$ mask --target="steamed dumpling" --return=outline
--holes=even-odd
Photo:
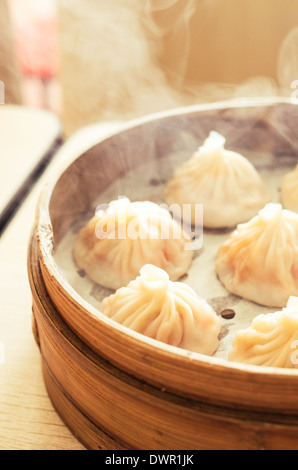
[[[281,200],[284,208],[298,213],[298,164],[295,169],[287,174],[283,179],[282,183],[281,192]]]
[[[287,307],[282,310],[275,313],[266,314],[262,314],[256,317],[248,329],[237,331],[232,348],[229,354],[229,360],[235,362],[263,366],[286,368],[298,368],[298,357],[296,353],[298,345],[298,297],[291,297],[288,302]]]
[[[101,309],[102,313],[117,322],[137,332],[170,345],[208,355],[212,355],[218,347],[218,337],[221,327],[220,319],[210,306],[194,292],[191,288],[183,283],[170,281],[167,273],[163,270],[152,265],[145,265],[140,271],[140,276],[129,283],[127,287],[120,288],[116,293],[103,300]]]
[[[204,226],[210,228],[232,227],[249,220],[270,200],[260,176],[253,165],[242,155],[224,148],[225,138],[213,130],[203,145],[198,150],[190,159],[177,168],[173,177],[168,184],[165,191],[165,197],[168,205],[177,204],[182,208],[185,204],[192,204],[191,216],[187,222],[195,225],[200,222],[196,220],[195,204],[203,204],[204,216]]]
[[[288,210],[283,210],[281,204],[271,204],[267,205],[259,214],[246,224],[240,224],[218,251],[216,261],[216,273],[223,284],[229,292],[262,305],[273,307],[285,307],[289,296],[298,296],[298,215]]]
[[[186,273],[192,261],[193,253],[188,244],[190,240],[167,210],[162,208],[156,204],[147,201],[133,202],[126,198],[111,202],[106,210],[100,210],[79,233],[74,245],[74,257],[77,264],[95,282],[103,286],[114,289],[127,285],[129,281],[135,278],[144,264],[152,263],[168,272],[171,280],[176,280]]]

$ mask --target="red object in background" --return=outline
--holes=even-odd
[[[58,30],[57,26],[56,5],[56,0],[9,0],[15,33],[15,39],[17,55],[23,78],[23,91],[24,103],[30,107],[43,108],[52,111],[58,115],[61,113],[61,91],[59,81],[57,76],[59,68]]]
[[[55,0],[11,0],[12,14],[15,26],[15,34],[17,53],[20,66],[24,75],[37,77],[43,79],[50,79],[57,75],[59,66],[56,15]]]
[[[23,31],[19,31],[17,38],[17,51],[20,65],[24,75],[30,75],[37,76],[41,78],[52,78],[57,75],[58,69],[58,55],[54,40],[55,38],[55,25],[51,20],[41,19],[29,28],[24,27]]]

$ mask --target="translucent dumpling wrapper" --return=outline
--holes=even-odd
[[[258,315],[252,322],[251,326],[247,329],[238,331],[235,336],[232,348],[229,354],[229,360],[235,362],[261,366],[285,368],[298,368],[298,297],[291,297],[283,310],[273,313]]]
[[[193,226],[198,225],[196,205],[203,204],[203,223],[206,228],[217,228],[234,227],[238,224],[248,221],[262,208],[270,201],[269,197],[262,180],[255,167],[241,154],[225,149],[225,138],[213,130],[201,147],[194,153],[192,157],[177,168],[172,179],[168,183],[165,190],[165,197],[168,205],[173,206],[177,204],[184,215],[184,220]],[[188,213],[184,208],[191,204],[191,209]]]
[[[101,285],[114,290],[127,285],[129,281],[135,279],[144,264],[153,264],[165,270],[169,275],[171,280],[177,280],[186,273],[192,261],[193,255],[190,238],[167,210],[154,203],[148,201],[132,202],[126,198],[122,198],[110,203],[107,208],[101,209],[95,215],[79,233],[75,242],[73,253],[77,265],[84,270],[90,279]]]
[[[218,251],[216,259],[216,272],[222,283],[229,292],[259,304],[270,307],[285,307],[290,296],[298,296],[298,215],[288,210],[283,210],[281,205],[272,203],[265,206],[258,215],[245,224],[240,224]]]
[[[221,327],[220,319],[208,303],[197,295],[195,291],[184,283],[170,281],[167,273],[163,270],[152,265],[144,265],[140,271],[140,275],[125,287],[121,288],[114,294],[104,299],[101,308],[102,313],[124,326],[144,335],[172,346],[211,356],[218,348],[218,337]]]
[[[284,208],[298,213],[298,164],[294,170],[286,174],[282,181],[281,192],[281,201]]]

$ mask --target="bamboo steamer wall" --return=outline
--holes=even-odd
[[[238,134],[243,148],[272,152],[276,165],[288,153],[295,162],[298,149],[297,130],[297,107],[289,101],[277,100],[256,101],[241,107],[224,104],[200,106],[175,111],[134,121],[126,129],[102,141],[83,154],[46,186],[38,204],[35,230],[29,247],[28,262],[29,277],[33,298],[33,319],[34,333],[40,348],[45,380],[51,398],[58,411],[73,432],[89,449],[298,449],[298,370],[269,368],[236,364],[217,358],[211,358],[174,348],[139,335],[108,319],[86,301],[68,284],[54,260],[53,251],[70,226],[104,188],[110,180],[150,159],[161,159],[165,153],[178,150],[185,145],[185,132],[190,132],[198,139],[212,128],[230,128],[229,136],[233,139],[235,127],[246,130]],[[121,161],[115,158],[115,149],[121,149]]]
[[[298,448],[298,417],[277,414],[273,412],[264,413],[234,409],[230,407],[219,407],[200,400],[192,400],[150,385],[114,367],[101,356],[96,354],[68,328],[55,308],[45,288],[40,269],[36,241],[33,236],[29,249],[29,275],[33,296],[33,327],[36,340],[40,348],[45,383],[55,408],[76,437],[90,450],[241,450],[290,450]],[[225,380],[222,376],[222,385],[217,392],[225,394]],[[276,387],[274,375],[271,386]],[[297,390],[293,382],[291,388]]]

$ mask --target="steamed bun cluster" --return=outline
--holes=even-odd
[[[219,278],[229,292],[264,306],[273,307],[284,307],[281,311],[256,317],[249,328],[237,332],[229,356],[229,361],[272,367],[297,368],[298,360],[294,359],[295,350],[298,346],[298,214],[282,208],[280,204],[270,203],[246,224],[240,224],[218,251],[216,261],[216,271]]]
[[[243,156],[225,148],[225,138],[216,132],[212,132],[200,148],[184,163],[178,167],[166,186],[165,197],[168,206],[179,206],[186,223],[195,226],[203,222],[196,220],[195,204],[202,204],[204,212],[203,226],[209,228],[234,228],[216,254],[215,271],[219,280],[228,292],[263,306],[283,308],[275,313],[257,316],[247,330],[238,331],[229,355],[229,361],[277,367],[298,367],[293,362],[292,345],[298,343],[298,166],[283,179],[281,191],[281,204],[271,203],[262,179],[253,165]],[[116,291],[104,299],[101,306],[102,313],[114,321],[141,334],[173,346],[209,355],[217,351],[221,322],[213,309],[180,279],[188,271],[193,259],[193,251],[186,246],[191,240],[167,210],[149,201],[133,202],[125,198],[110,203],[107,209],[99,211],[79,233],[74,246],[74,259],[93,281]],[[182,208],[186,203],[192,210],[186,214]]]

